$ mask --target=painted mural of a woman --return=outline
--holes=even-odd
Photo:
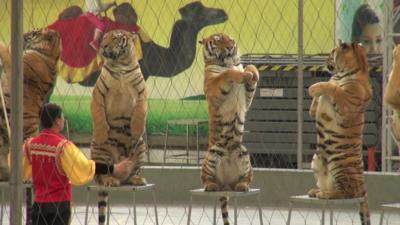
[[[367,4],[362,4],[357,10],[354,15],[352,26],[351,42],[356,43],[362,43],[368,55],[369,54],[381,54],[383,51],[383,29],[379,18],[374,10]]]

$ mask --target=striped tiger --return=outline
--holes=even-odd
[[[334,74],[328,82],[319,82],[309,87],[308,91],[313,98],[310,110],[310,116],[316,119],[317,136],[317,150],[313,157],[312,166],[317,183],[317,189],[311,189],[308,193],[309,196],[325,199],[336,199],[364,197],[366,201],[360,205],[360,217],[363,225],[370,225],[370,219],[366,191],[364,184],[362,150],[362,143],[364,123],[364,113],[372,97],[372,90],[369,78],[367,57],[364,48],[358,44],[340,43],[338,47],[334,48],[328,58],[328,69],[333,70]]]
[[[91,104],[91,108],[93,127],[93,136],[91,150],[92,159],[98,162],[110,164],[115,164],[126,158],[128,158],[134,162],[134,166],[129,177],[125,180],[118,180],[117,178],[107,175],[102,175],[96,176],[96,180],[100,185],[111,186],[119,186],[120,184],[141,185],[146,185],[146,179],[140,175],[146,149],[143,137],[147,113],[147,93],[144,79],[135,53],[134,40],[138,36],[129,32],[122,30],[114,30],[105,34],[101,42],[99,53],[102,57],[104,62],[99,79],[96,82],[93,92]],[[105,220],[105,210],[107,202],[107,193],[99,193],[99,224],[104,224]]]
[[[393,53],[393,61],[392,70],[389,76],[389,80],[386,87],[384,97],[385,102],[394,110],[391,120],[392,133],[394,138],[400,147],[400,44],[394,48]]]
[[[61,40],[58,33],[49,29],[36,29],[24,34],[23,53],[23,100],[24,104],[23,115],[23,140],[38,135],[39,125],[39,113],[42,106],[49,98],[55,85],[56,77],[56,65],[60,56],[61,46]],[[4,105],[0,104],[0,172],[0,180],[9,180],[9,174],[7,158],[10,146],[9,133],[7,129],[6,119],[4,111]],[[5,110],[9,118],[10,113],[11,95],[11,58],[9,50],[4,43],[0,42],[0,56],[5,74],[2,74],[1,79],[2,90],[4,95]],[[32,190],[29,188],[26,193],[27,197],[27,217],[26,224],[30,224]]]
[[[205,75],[204,90],[208,104],[209,122],[209,135],[208,150],[202,165],[201,178],[205,191],[227,191],[227,190],[244,192],[249,190],[249,185],[252,180],[253,174],[249,153],[242,143],[244,129],[245,115],[251,104],[259,77],[259,73],[255,66],[249,65],[244,69],[240,62],[240,58],[238,48],[234,40],[226,34],[217,33],[198,42],[203,45],[203,52],[205,64]],[[220,199],[223,219],[225,225],[229,225],[227,205],[228,201],[227,196]]]

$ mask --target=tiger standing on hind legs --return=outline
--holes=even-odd
[[[120,162],[124,159],[128,159],[132,161],[134,166],[130,174],[127,178],[122,180],[114,177],[105,175],[97,176],[96,180],[100,185],[109,186],[118,186],[122,184],[131,185],[146,185],[146,180],[141,174],[141,168],[144,162],[146,147],[143,138],[147,113],[147,93],[144,78],[139,65],[135,49],[134,40],[139,37],[132,33],[122,30],[114,30],[105,34],[101,43],[99,52],[104,62],[101,73],[94,87],[91,105],[93,124],[92,159],[97,162],[108,163],[108,164]],[[105,220],[108,192],[99,192],[99,224],[104,224]]]
[[[39,129],[39,113],[41,108],[51,94],[56,81],[56,66],[60,55],[61,47],[61,42],[59,34],[53,30],[44,28],[31,31],[24,34],[23,53],[23,78],[24,82],[23,99],[24,103],[23,116],[23,139],[25,140],[30,137],[37,136]],[[1,76],[1,83],[4,94],[4,98],[5,106],[0,104],[0,172],[0,180],[9,180],[9,171],[7,161],[7,154],[9,153],[10,141],[8,134],[6,121],[9,121],[11,90],[11,55],[8,49],[4,43],[0,41],[0,56],[3,66],[4,73]],[[32,188],[26,189],[26,212],[27,216],[26,223],[28,225],[32,223],[31,220],[32,200],[31,202]],[[8,115],[6,119],[3,106]]]
[[[362,143],[364,123],[364,113],[372,97],[372,90],[369,78],[367,57],[364,48],[358,44],[340,43],[338,47],[334,48],[328,58],[328,68],[335,74],[326,82],[319,82],[309,87],[308,92],[313,98],[310,110],[310,116],[316,119],[317,137],[317,150],[313,157],[311,166],[314,172],[318,188],[312,189],[308,192],[308,196],[324,199],[340,199],[365,197],[365,202],[360,204],[360,217],[362,225],[370,225],[370,214],[367,201],[367,194],[364,183],[362,151]]]
[[[56,65],[60,54],[61,48],[60,37],[58,33],[49,29],[37,29],[24,34],[23,52],[23,74],[24,84],[23,99],[24,103],[23,116],[23,139],[25,140],[38,134],[39,128],[39,111],[50,95],[54,87],[56,79]],[[4,94],[5,107],[8,115],[10,113],[11,95],[11,55],[4,43],[0,42],[0,56],[5,74],[1,74],[1,83]],[[3,140],[0,144],[1,153],[0,176],[0,180],[8,180],[7,156],[9,146],[8,131],[1,134]],[[6,127],[3,109],[4,105],[0,104],[1,109],[0,124],[1,127]],[[2,160],[5,156],[5,161]]]
[[[393,137],[394,137],[398,146],[400,147],[400,44],[394,48],[393,53],[393,61],[392,70],[389,76],[389,80],[386,87],[384,97],[384,101],[394,110],[393,115],[391,119],[391,125]]]
[[[240,57],[237,45],[233,39],[227,35],[222,33],[217,33],[198,42],[203,45],[203,52],[205,64],[205,75],[204,90],[208,104],[209,122],[209,138],[208,149],[202,167],[201,174],[201,178],[205,191],[234,191],[245,192],[249,190],[249,185],[253,177],[253,172],[248,151],[242,144],[242,141],[244,129],[245,115],[251,104],[259,78],[259,73],[255,66],[249,65],[244,69],[240,62]],[[221,204],[222,217],[225,225],[229,225],[227,205],[228,201],[227,197],[220,198]]]

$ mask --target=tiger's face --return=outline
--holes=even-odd
[[[131,33],[123,30],[114,30],[105,34],[101,42],[99,53],[103,57],[106,62],[109,61],[120,62],[128,60],[132,60],[137,61],[137,59],[134,53],[135,51],[134,43],[134,39],[137,38],[137,35]]]
[[[347,43],[340,43],[338,47],[334,48],[328,58],[327,62],[327,66],[329,70],[335,73],[338,72],[342,72],[349,71],[355,69],[359,69],[364,72],[367,72],[368,68],[367,59],[366,53],[364,49],[361,44]]]
[[[23,49],[26,50],[34,50],[53,58],[58,59],[61,49],[61,41],[59,33],[53,30],[45,28],[41,29],[36,29],[27,33],[24,34],[24,38]]]
[[[234,66],[239,64],[240,60],[238,48],[235,41],[230,37],[226,34],[222,33],[218,33],[212,35],[198,42],[203,45],[203,53],[204,59],[206,64],[215,64],[228,67]]]

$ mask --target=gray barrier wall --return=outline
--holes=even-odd
[[[297,195],[304,194],[312,187],[314,187],[314,179],[311,170],[261,169],[254,170],[254,180],[252,184],[252,188],[261,188],[261,195],[263,206],[284,207],[288,206],[288,197],[292,195]],[[200,171],[198,168],[180,167],[145,167],[145,175],[149,183],[155,183],[158,203],[165,205],[184,204],[188,203],[189,197],[189,189],[200,188]],[[373,173],[369,172],[365,174],[369,200],[369,204],[372,209],[377,209],[381,203],[385,203],[400,202],[400,174],[390,173]],[[129,204],[132,198],[132,193],[112,193],[112,201],[119,204]],[[83,204],[86,199],[86,189],[83,187],[74,187],[74,200],[75,204]],[[144,201],[149,202],[151,195],[148,193],[141,193],[136,195],[139,202]],[[96,200],[96,194],[92,192],[91,198],[94,203]],[[246,203],[252,203],[250,196]],[[202,201],[196,197],[196,202]],[[210,201],[205,199],[204,201]]]

